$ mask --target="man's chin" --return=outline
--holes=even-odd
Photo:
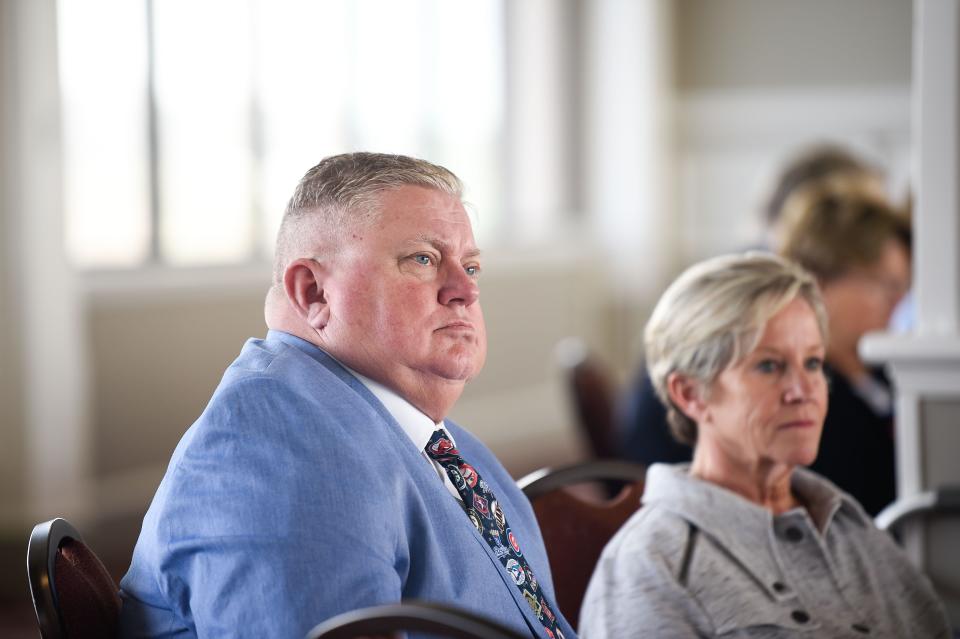
[[[484,360],[471,355],[471,357],[463,357],[453,358],[446,361],[437,363],[433,368],[434,374],[452,383],[457,383],[464,384],[474,378],[481,370]]]
[[[459,384],[463,385],[475,378],[478,372],[472,368],[444,368],[435,372],[436,375],[451,384]]]
[[[460,342],[452,344],[448,344],[434,352],[431,367],[436,374],[448,380],[465,382],[477,376],[482,368],[485,361],[485,349],[475,342]]]

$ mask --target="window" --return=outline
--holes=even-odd
[[[421,156],[452,168],[468,186],[467,200],[478,203],[482,213],[481,236],[495,232],[503,202],[502,147],[504,108],[503,0],[466,3],[440,0],[327,0],[320,2],[288,0],[59,0],[68,251],[77,266],[91,268],[131,267],[152,262],[173,265],[222,264],[269,258],[282,210],[299,177],[322,157],[350,150],[376,150]]]

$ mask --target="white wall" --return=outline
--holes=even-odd
[[[704,0],[676,0],[676,76],[680,91],[747,89],[776,90],[781,87],[840,88],[867,86],[906,85],[910,80],[912,2],[905,0]]]
[[[12,474],[4,488],[5,496],[12,501],[11,510],[32,518],[47,510],[77,505],[83,512],[85,497],[79,480],[86,476],[90,441],[87,429],[86,343],[82,339],[81,301],[77,295],[76,276],[65,259],[63,238],[55,4],[54,0],[30,1],[11,0],[2,4],[0,40],[3,44],[1,93],[4,97],[0,152],[3,156],[2,199],[5,232],[0,243],[0,260],[5,265],[2,288],[9,297],[3,299],[5,330],[1,338],[10,357],[4,360],[4,375],[10,375],[15,394],[3,423],[5,451]]]
[[[681,261],[685,264],[717,252],[739,250],[758,243],[763,233],[759,207],[787,157],[813,142],[832,141],[848,146],[888,170],[894,196],[905,192],[910,150],[910,89],[911,3],[900,0],[813,0],[802,2],[786,0],[677,0],[676,9],[677,174],[680,204],[675,211]]]

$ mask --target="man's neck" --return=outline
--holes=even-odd
[[[462,393],[464,381],[444,380],[436,376],[407,369],[394,371],[389,376],[381,369],[371,370],[362,368],[326,348],[315,339],[310,341],[351,372],[362,376],[380,385],[398,396],[428,417],[435,423],[441,423]]]
[[[405,375],[396,375],[398,379],[388,381],[366,372],[360,372],[386,387],[401,397],[429,417],[436,423],[442,422],[462,393],[464,383],[460,381],[443,380],[433,376],[411,372]]]
[[[278,298],[272,288],[266,298],[264,310],[264,318],[268,329],[280,331],[296,336],[319,347],[316,332],[308,325],[292,314],[285,298]]]
[[[278,304],[271,304],[269,298],[264,312],[268,328],[285,332],[300,338],[315,345],[343,365],[383,385],[410,403],[437,423],[443,420],[462,393],[465,381],[445,379],[427,372],[408,369],[392,371],[390,375],[379,369],[367,369],[354,363],[326,346],[313,328],[286,312],[286,308]]]

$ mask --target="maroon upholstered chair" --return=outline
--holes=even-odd
[[[598,358],[591,354],[585,342],[578,338],[570,337],[562,340],[556,345],[555,356],[565,378],[575,414],[577,426],[589,445],[592,457],[599,459],[616,459],[621,457],[617,450],[617,438],[614,408],[617,389],[612,374]]]
[[[447,604],[410,600],[397,604],[375,606],[348,612],[336,616],[318,625],[307,634],[307,639],[351,639],[376,635],[380,637],[393,636],[399,631],[428,633],[432,636],[454,639],[529,639],[529,635],[521,635],[497,622]]]
[[[33,530],[28,545],[27,567],[31,593],[41,635],[45,639],[78,639],[112,637],[116,635],[120,606],[118,587],[97,556],[83,541],[77,530],[61,517],[37,525]]]
[[[568,621],[576,628],[578,624],[580,608],[590,579],[605,545],[631,515],[639,509],[646,471],[645,467],[637,463],[609,460],[598,460],[554,470],[542,469],[521,478],[517,483],[531,502],[541,530],[555,587],[558,606]],[[607,496],[607,488],[612,480],[623,486],[612,499]],[[577,486],[594,489],[577,491]]]

